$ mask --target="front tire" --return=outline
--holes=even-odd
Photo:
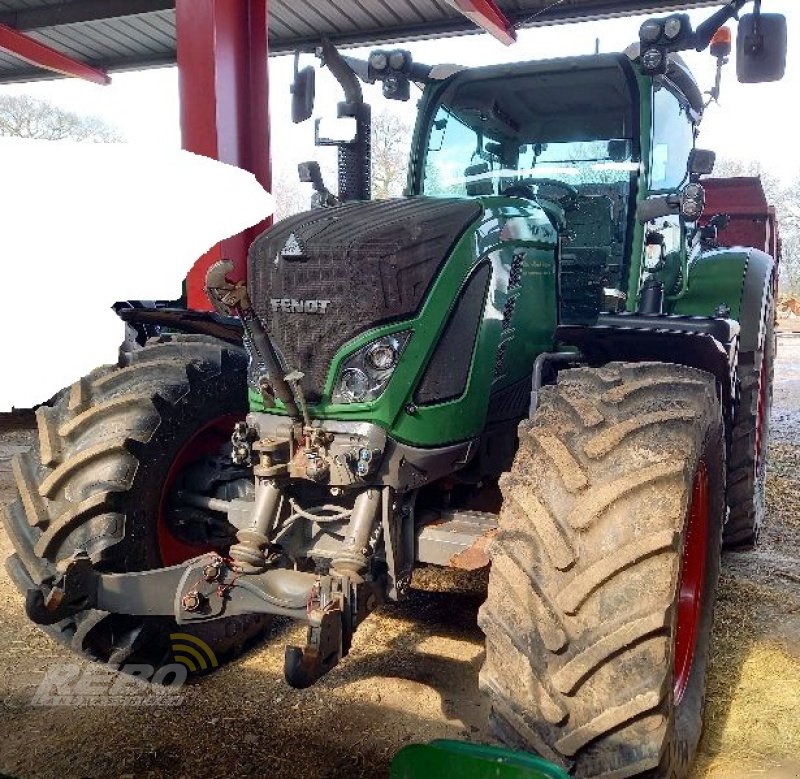
[[[80,549],[89,554],[95,567],[104,572],[131,572],[175,564],[209,550],[174,537],[165,524],[165,495],[177,466],[186,465],[208,452],[208,433],[216,423],[229,421],[228,438],[234,420],[247,414],[245,351],[206,336],[174,336],[155,339],[143,348],[121,354],[120,365],[101,367],[79,380],[50,407],[37,410],[39,445],[29,453],[18,456],[12,464],[18,497],[3,510],[3,523],[15,550],[6,564],[13,581],[23,593],[49,583],[57,574],[56,565]],[[188,628],[167,617],[140,617],[87,609],[68,619],[43,628],[53,638],[92,659],[114,664],[143,663],[157,667],[174,662],[171,633],[189,633],[204,642],[213,653],[203,670],[236,653],[267,629],[270,619],[259,615],[227,618]]]
[[[498,533],[491,550],[492,566],[487,600],[478,620],[486,635],[486,659],[479,681],[492,703],[492,726],[498,737],[508,745],[535,751],[573,771],[576,777],[685,776],[700,737],[709,641],[717,582],[724,506],[724,436],[714,379],[701,371],[674,365],[613,363],[599,369],[584,368],[560,372],[557,386],[543,388],[534,419],[521,425],[519,449],[511,471],[502,479],[503,503]]]

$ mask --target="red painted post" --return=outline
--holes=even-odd
[[[271,189],[268,94],[267,0],[177,0],[177,54],[179,73],[182,143],[184,149],[251,171],[265,188]],[[269,225],[268,220],[215,246],[196,262],[187,276],[187,303],[190,308],[208,311],[211,307],[204,290],[205,277],[208,267],[219,258],[231,259],[235,266],[233,276],[245,279],[247,250],[255,235]]]
[[[493,0],[448,0],[450,4],[476,24],[491,34],[505,45],[512,45],[516,40],[516,32],[513,25],[502,12]]]
[[[14,28],[0,23],[0,50],[19,58],[33,65],[62,75],[76,77],[103,85],[109,84],[111,80],[107,73],[75,59],[51,47],[36,40]]]

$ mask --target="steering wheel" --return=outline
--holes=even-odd
[[[539,178],[535,179],[531,179],[529,183],[516,182],[505,188],[501,194],[506,196],[517,197],[533,200],[537,199],[537,192],[534,191],[533,185],[539,186],[544,185],[554,187],[562,190],[564,194],[560,197],[556,197],[555,201],[566,210],[573,208],[578,197],[579,193],[575,187],[557,179],[549,178]]]
[[[540,187],[543,185],[559,189],[563,191],[563,196],[555,198],[565,210],[569,210],[574,207],[579,195],[579,191],[573,186],[560,180],[551,178],[538,178],[530,182]]]
[[[503,196],[514,197],[518,197],[530,200],[536,200],[536,194],[530,185],[521,183],[514,183],[505,188],[501,193]]]

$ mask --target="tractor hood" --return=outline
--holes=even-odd
[[[418,311],[426,293],[460,236],[482,214],[481,204],[467,199],[417,198],[354,203],[302,213],[282,221],[259,236],[251,246],[248,263],[248,289],[253,306],[266,326],[287,368],[304,372],[303,388],[309,403],[320,401],[333,355],[349,340],[375,325],[410,318]]]

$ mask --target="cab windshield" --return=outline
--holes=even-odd
[[[637,132],[634,117],[634,101],[629,80],[617,58],[603,56],[573,60],[568,67],[561,61],[466,71],[456,76],[433,111],[427,127],[427,141],[418,176],[420,193],[431,196],[505,195],[562,202],[579,198],[605,198],[613,224],[609,231],[617,235],[625,232],[632,181],[639,170]]]

